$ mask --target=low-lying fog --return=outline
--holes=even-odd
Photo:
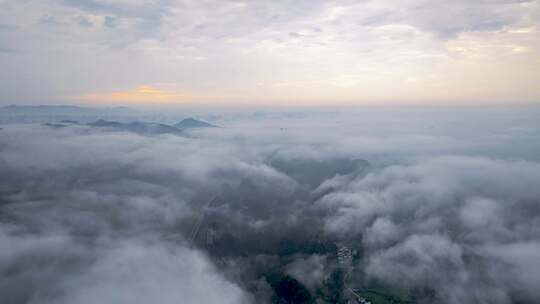
[[[59,127],[37,123],[0,125],[0,303],[72,303],[345,303],[363,297],[377,304],[392,298],[399,303],[540,303],[540,114],[539,108],[513,107],[445,109],[435,108],[381,109],[268,111],[207,115],[207,121],[222,128],[195,128],[176,134],[152,134],[96,128],[82,123]]]

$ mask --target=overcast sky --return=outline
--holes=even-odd
[[[101,105],[241,103],[254,105],[265,104],[308,105],[316,104],[385,103],[514,103],[540,102],[540,2],[523,0],[430,1],[416,0],[339,1],[301,0],[290,1],[134,0],[0,0],[0,104],[82,104]]]

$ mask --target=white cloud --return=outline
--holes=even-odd
[[[169,303],[173,302],[192,303],[248,303],[250,299],[239,287],[227,281],[213,269],[210,263],[198,252],[184,248],[168,248],[160,244],[130,243],[126,242],[100,253],[99,259],[87,270],[83,274],[69,278],[60,284],[63,295],[60,299],[52,299],[49,303],[76,303],[87,304],[99,302],[104,303]],[[36,298],[34,302],[47,303],[47,300]]]

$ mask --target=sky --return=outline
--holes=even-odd
[[[0,104],[158,105],[210,104],[293,105],[388,104],[398,103],[447,104],[538,103],[540,99],[540,1],[517,0],[437,1],[414,0],[342,1],[298,0],[292,1],[84,0],[0,0]]]

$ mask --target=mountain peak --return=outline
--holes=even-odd
[[[181,129],[202,128],[214,128],[218,127],[218,126],[199,120],[189,117],[191,118],[186,118],[174,125],[176,127]]]

